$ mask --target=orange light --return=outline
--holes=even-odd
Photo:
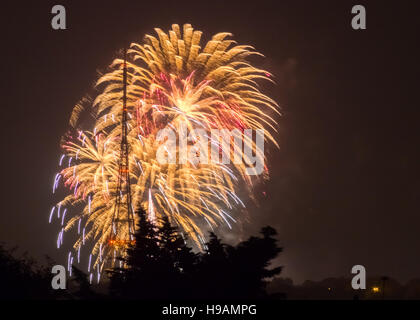
[[[129,245],[135,245],[135,240],[131,240],[115,239],[110,239],[108,242],[108,243],[110,246],[121,247],[127,247]]]
[[[378,293],[380,291],[379,287],[373,287],[372,290],[374,293]]]

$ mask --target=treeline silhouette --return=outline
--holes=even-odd
[[[290,279],[280,278],[281,267],[270,268],[270,263],[282,250],[277,243],[275,230],[270,227],[262,228],[260,236],[253,236],[233,246],[225,244],[212,232],[203,252],[195,253],[188,244],[188,239],[182,237],[179,231],[165,218],[155,224],[148,220],[146,212],[142,208],[136,213],[140,216],[135,237],[135,244],[128,248],[126,257],[117,257],[117,262],[121,262],[123,268],[116,267],[106,271],[107,277],[98,285],[91,285],[88,276],[74,265],[72,275],[67,281],[66,290],[53,290],[51,286],[53,261],[47,257],[47,265],[41,266],[26,254],[16,258],[16,249],[7,250],[0,242],[0,300],[31,299],[91,300],[104,299],[180,300],[237,299],[279,299],[302,300],[308,299],[345,300],[353,299],[370,300],[393,299],[420,299],[420,279],[414,279],[403,285],[394,279],[386,277],[368,277],[366,290],[352,290],[350,277],[330,278],[319,281],[307,281],[297,285]]]
[[[124,268],[114,268],[108,272],[111,280],[110,293],[112,297],[126,299],[187,299],[262,298],[266,297],[266,280],[280,273],[282,267],[269,268],[270,261],[276,257],[282,250],[275,239],[276,231],[270,227],[262,228],[260,237],[252,237],[234,246],[225,245],[214,233],[210,233],[210,239],[205,247],[205,251],[201,253],[194,253],[177,229],[171,225],[168,219],[164,218],[158,223],[154,224],[148,220],[145,210],[140,209],[138,213],[140,220],[135,237],[135,245],[130,247],[125,258],[119,258]]]
[[[25,253],[22,257],[18,258],[15,257],[16,248],[9,250],[6,249],[3,244],[0,244],[0,299],[47,299],[51,298],[53,293],[51,289],[51,268],[39,266],[36,262]]]
[[[270,227],[262,228],[261,235],[252,237],[234,246],[225,244],[214,233],[210,233],[209,240],[205,245],[203,251],[196,253],[188,244],[188,240],[165,218],[152,224],[144,210],[140,208],[137,213],[139,220],[135,236],[135,243],[128,247],[125,257],[117,257],[117,266],[122,266],[106,270],[107,277],[100,287],[90,285],[87,275],[73,265],[73,274],[67,283],[67,290],[51,290],[51,268],[55,263],[49,259],[47,267],[40,267],[33,260],[26,257],[16,259],[12,253],[0,245],[0,299],[138,299],[147,300],[168,299],[172,300],[193,299],[267,299],[266,287],[269,279],[281,273],[281,267],[270,268],[270,263],[282,250],[277,243],[275,230]]]
[[[351,286],[351,277],[332,277],[317,281],[307,280],[300,284],[294,284],[291,278],[274,278],[268,285],[266,289],[268,294],[272,297],[294,300],[420,300],[420,279],[413,279],[403,284],[392,278],[381,276],[371,276],[366,279],[366,290],[354,290]],[[382,280],[386,277],[386,281]]]

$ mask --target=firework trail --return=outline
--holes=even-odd
[[[252,55],[261,55],[250,46],[238,45],[231,39],[229,33],[217,33],[204,46],[199,45],[202,33],[185,24],[182,29],[174,24],[168,34],[156,28],[157,37],[146,35],[144,44],[131,43],[128,53],[127,107],[128,115],[128,141],[130,146],[129,167],[134,212],[140,205],[147,209],[151,219],[166,216],[186,234],[200,246],[204,243],[203,222],[213,227],[224,223],[230,227],[236,221],[230,212],[233,208],[245,206],[237,194],[237,190],[247,188],[250,194],[257,177],[247,176],[245,163],[220,163],[197,164],[192,162],[161,164],[155,159],[162,142],[158,138],[158,131],[168,128],[177,132],[185,125],[188,130],[201,129],[209,134],[212,129],[227,129],[242,135],[245,129],[263,130],[265,141],[277,145],[270,132],[275,131],[276,123],[270,115],[277,112],[277,104],[258,90],[257,82],[261,79],[271,81],[269,72],[253,67],[247,58]],[[75,258],[80,261],[80,251],[88,251],[89,257],[88,271],[92,274],[96,270],[98,278],[106,262],[115,255],[115,249],[108,244],[112,230],[112,224],[118,177],[118,165],[121,136],[123,59],[114,59],[109,72],[101,76],[97,82],[98,94],[94,100],[86,98],[76,105],[71,116],[69,133],[63,138],[62,145],[64,152],[60,159],[60,172],[54,177],[53,192],[61,185],[69,191],[67,196],[56,204],[50,212],[49,221],[56,215],[61,225],[57,240],[58,248],[62,245],[65,232],[75,229],[78,234],[68,258],[69,267]],[[263,150],[248,138],[243,142],[253,148],[257,156],[264,160]],[[194,135],[187,147],[191,152],[199,142]],[[213,139],[210,144],[221,147],[221,141]],[[177,157],[182,157],[179,147],[175,151]],[[267,178],[268,172],[266,166],[262,178]],[[85,113],[89,115],[91,121],[86,121]],[[127,228],[118,231],[128,234]]]

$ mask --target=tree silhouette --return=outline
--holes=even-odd
[[[167,218],[162,219],[159,223],[155,224],[149,221],[143,208],[140,208],[137,213],[139,217],[139,222],[135,237],[135,244],[129,247],[125,258],[120,258],[126,266],[125,268],[115,268],[110,272],[111,278],[110,292],[114,296],[122,298],[141,299],[147,299],[168,298],[177,296],[182,292],[188,295],[191,273],[196,259],[190,248],[187,247],[184,240],[172,226]]]
[[[30,258],[25,254],[20,258],[16,258],[14,255],[16,248],[9,250],[5,249],[0,243],[0,282],[1,286],[0,295],[0,300],[7,299],[49,299],[53,297],[53,294],[51,286],[50,272],[48,268],[38,266],[32,258]]]
[[[210,237],[209,241],[206,245],[206,251],[200,255],[200,261],[198,274],[201,278],[201,284],[198,295],[199,298],[225,298],[233,296],[233,290],[231,280],[232,280],[231,276],[233,272],[233,269],[227,253],[227,246],[221,242],[215,233],[210,233]]]
[[[137,213],[139,217],[138,227],[135,236],[135,244],[130,246],[125,257],[120,259],[124,264],[124,268],[113,268],[109,273],[111,279],[110,292],[113,297],[135,299],[148,299],[235,298],[260,298],[265,297],[265,290],[266,280],[280,273],[281,267],[268,269],[270,262],[283,250],[277,246],[276,231],[269,226],[262,229],[262,237],[251,237],[235,246],[224,245],[215,233],[211,233],[205,251],[196,255],[188,245],[186,240],[180,235],[176,227],[172,226],[168,218],[163,218],[155,224],[148,220],[145,210],[141,208]]]
[[[158,281],[157,273],[161,267],[158,260],[160,252],[157,240],[157,233],[153,224],[147,219],[145,210],[141,207],[137,213],[139,217],[139,222],[135,238],[135,245],[131,245],[127,250],[127,256],[117,258],[126,264],[126,268],[115,268],[110,271],[111,279],[110,291],[113,296],[123,298],[140,298],[155,297],[157,290],[154,285]]]
[[[195,285],[194,280],[195,278],[196,266],[198,259],[197,255],[193,253],[191,248],[187,246],[187,240],[182,237],[176,227],[172,226],[168,218],[164,217],[160,222],[158,229],[158,241],[161,252],[161,256],[160,257],[165,267],[164,268],[170,271],[165,277],[164,282],[166,284],[168,293],[172,292],[169,297],[177,296],[179,298],[185,298],[192,297]]]
[[[266,280],[280,274],[282,267],[268,269],[270,263],[283,249],[277,246],[277,240],[273,237],[278,234],[273,228],[268,226],[261,229],[261,233],[264,237],[251,237],[247,240],[240,243],[235,247],[229,247],[229,254],[233,270],[236,270],[232,274],[232,282],[234,282],[234,286],[237,290],[237,298],[261,298],[265,297]]]
[[[98,298],[98,294],[93,291],[87,275],[82,271],[76,267],[72,266],[73,275],[72,279],[71,279],[73,283],[76,283],[77,287],[73,294],[77,299],[86,300]]]
[[[235,246],[230,246],[223,244],[219,238],[213,233],[211,233],[206,252],[201,255],[200,271],[200,275],[204,282],[201,293],[201,298],[261,298],[265,297],[265,292],[266,280],[280,273],[282,267],[277,267],[272,269],[268,269],[271,260],[275,258],[282,250],[277,244],[277,240],[274,238],[276,231],[270,227],[266,227],[261,230],[263,237],[251,237]]]

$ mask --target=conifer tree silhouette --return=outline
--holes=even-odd
[[[110,272],[111,278],[110,293],[116,297],[138,299],[161,299],[177,297],[180,298],[188,296],[191,290],[191,275],[193,271],[193,266],[196,260],[196,256],[186,244],[184,240],[178,233],[177,229],[170,224],[168,218],[164,218],[156,224],[152,223],[148,218],[144,209],[140,208],[137,213],[139,217],[139,222],[135,237],[135,244],[127,249],[127,254],[126,258],[120,258],[126,264],[126,268],[115,268]]]
[[[120,258],[125,264],[125,268],[115,268],[110,271],[111,282],[110,292],[113,297],[135,299],[210,299],[264,298],[265,294],[266,279],[273,277],[281,272],[281,267],[269,269],[269,264],[283,249],[277,246],[276,231],[270,227],[266,227],[261,230],[262,237],[251,237],[235,246],[226,245],[212,232],[204,252],[195,254],[187,244],[186,240],[180,235],[176,227],[172,226],[168,218],[163,218],[155,224],[149,221],[145,210],[141,208],[137,212],[139,221],[135,236],[135,244],[129,247],[125,258]]]

